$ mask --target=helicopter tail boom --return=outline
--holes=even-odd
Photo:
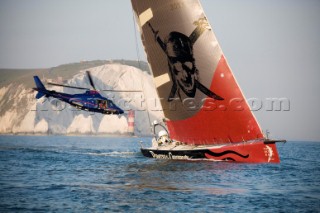
[[[36,99],[40,99],[41,97],[45,96],[45,94],[41,92],[38,92],[36,96]]]

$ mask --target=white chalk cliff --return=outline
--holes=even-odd
[[[27,88],[21,84],[12,83],[8,85],[0,88],[0,134],[101,134],[127,134],[128,122],[127,113],[120,115],[105,115],[77,110],[67,104],[56,99],[44,97],[36,101],[35,97],[36,93]],[[155,98],[157,97],[152,78],[150,74],[134,67],[120,64],[108,64],[85,70],[90,71],[97,89],[134,90],[143,90],[143,92],[129,93],[100,92],[103,96],[111,98],[116,104],[126,112],[130,109],[135,110],[135,135],[146,135],[150,134],[150,120],[158,119],[162,119],[163,115],[162,111],[159,111],[159,107],[154,107]],[[70,85],[91,88],[84,70],[82,70],[66,83]],[[53,86],[45,86],[49,90],[53,90],[72,94],[79,93],[83,93],[84,91]]]

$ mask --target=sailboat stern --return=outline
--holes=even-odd
[[[213,148],[209,149],[209,152],[205,153],[205,157],[208,159],[221,160],[234,162],[253,163],[280,163],[280,159],[278,153],[277,148],[275,143],[268,143],[266,144],[263,140],[258,142],[250,142],[238,143],[234,145],[227,145],[223,147],[219,148]]]
[[[228,162],[251,163],[280,163],[280,160],[275,142],[256,141],[254,142],[247,142],[231,144],[212,146],[205,147],[203,146],[178,146],[172,147],[172,145],[156,148],[143,148],[141,149],[143,156],[148,157],[162,159],[190,160],[204,160],[221,161]]]

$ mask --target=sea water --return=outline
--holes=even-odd
[[[314,142],[289,142],[277,145],[281,160],[281,164],[248,164],[200,161],[176,160],[165,160],[146,158],[141,155],[139,141],[146,145],[150,144],[151,138],[62,136],[0,136],[0,212],[320,212],[320,143]]]

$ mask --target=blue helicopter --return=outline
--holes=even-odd
[[[38,76],[34,76],[34,80],[37,87],[32,89],[38,92],[35,99],[39,99],[44,96],[47,97],[53,97],[65,102],[78,109],[88,111],[100,113],[105,114],[122,114],[125,112],[119,107],[111,100],[102,96],[96,89],[89,71],[86,71],[91,87],[92,85],[93,91],[87,88],[65,85],[54,83],[47,83],[50,85],[78,89],[86,90],[85,93],[77,94],[69,94],[65,93],[57,92],[53,90],[47,90],[41,81]],[[142,92],[137,90],[103,90],[101,91],[118,92]]]

